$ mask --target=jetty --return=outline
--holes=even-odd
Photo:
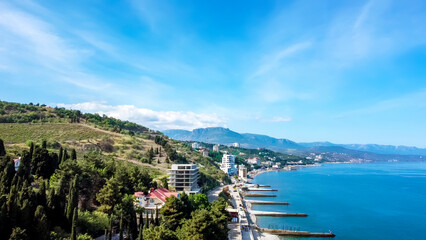
[[[260,211],[252,211],[254,210],[250,211],[250,214],[252,214],[256,216],[263,216],[280,217],[307,217],[308,215],[309,214],[301,213],[290,213],[278,212]]]
[[[275,189],[260,188],[247,188],[246,192],[247,191],[279,191]]]
[[[245,200],[246,202],[251,204],[252,205],[290,205],[290,203],[286,202],[281,202],[265,201],[249,200]]]
[[[327,233],[318,233],[302,231],[296,231],[284,230],[276,229],[260,228],[256,226],[255,228],[260,231],[266,233],[282,236],[286,236],[303,237],[319,237],[330,238],[334,238],[336,235],[331,232]]]
[[[277,195],[270,194],[266,194],[250,193],[240,193],[245,197],[276,197]]]

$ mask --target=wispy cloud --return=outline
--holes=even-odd
[[[341,113],[335,116],[336,118],[340,118],[356,116],[360,116],[368,114],[379,114],[388,111],[401,111],[399,110],[414,108],[418,109],[422,109],[426,108],[426,89],[424,89],[419,91],[394,98],[384,100],[376,102],[364,107],[344,112]]]
[[[291,117],[287,117],[278,116],[274,117],[270,119],[269,119],[266,121],[278,123],[281,122],[288,122],[292,121],[292,118]]]
[[[129,120],[151,128],[160,130],[173,129],[180,129],[191,130],[197,128],[213,127],[222,126],[226,126],[226,119],[216,114],[211,114],[176,111],[156,111],[145,108],[139,108],[133,105],[120,105],[114,106],[99,102],[83,102],[85,103],[69,104],[58,104],[56,106],[80,110],[84,112],[94,112],[123,120]]]

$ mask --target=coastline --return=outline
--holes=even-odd
[[[304,167],[318,167],[322,165],[320,164],[314,164],[312,165],[304,165],[292,166],[296,168],[292,168],[269,169],[256,170],[255,172],[251,174],[250,178],[254,181],[254,178],[264,173],[270,172],[291,171],[297,171],[299,168]],[[261,232],[260,230],[252,228],[251,230],[255,239],[262,240],[280,240],[281,238],[277,235]],[[252,213],[252,204],[243,199],[244,205],[245,205],[247,209],[248,217],[250,220],[251,224],[258,227],[257,223],[257,219],[255,215],[253,214]]]

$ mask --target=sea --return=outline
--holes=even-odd
[[[293,213],[307,213],[309,217],[258,217],[257,222],[260,227],[317,232],[327,232],[331,231],[337,236],[333,238],[338,240],[373,239],[377,240],[406,239],[426,239],[426,162],[415,162],[411,163],[377,163],[355,164],[324,164],[319,167],[305,167],[295,171],[287,171],[267,172],[256,176],[252,183],[270,185],[272,189],[277,189],[277,192],[256,192],[261,193],[276,194],[278,197],[266,197],[246,198],[257,200],[289,202],[291,205],[253,205],[253,210],[286,212]],[[307,239],[320,239],[318,238],[303,238]]]

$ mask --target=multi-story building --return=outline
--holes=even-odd
[[[193,150],[194,149],[198,149],[200,147],[198,143],[197,142],[193,142],[192,145]]]
[[[247,179],[247,170],[246,166],[242,165],[239,165],[238,170],[239,174],[238,174],[240,178]]]
[[[172,166],[169,170],[169,180],[168,182],[169,186],[175,188],[176,191],[180,192],[184,191],[185,193],[194,194],[199,193],[200,190],[197,182],[199,175],[199,171],[196,164],[172,164]]]
[[[216,144],[218,145],[214,145],[213,147],[213,151],[218,152],[219,152],[219,146],[221,145]]]
[[[251,158],[247,159],[247,163],[254,165],[259,165],[260,167],[261,163],[261,162],[259,158],[257,157],[253,157],[255,158]]]
[[[208,157],[209,155],[209,150],[207,149],[203,149],[202,153],[204,157]]]
[[[233,175],[236,174],[235,161],[235,155],[232,155],[224,154],[222,158],[222,162],[220,166],[220,169],[229,175]]]

